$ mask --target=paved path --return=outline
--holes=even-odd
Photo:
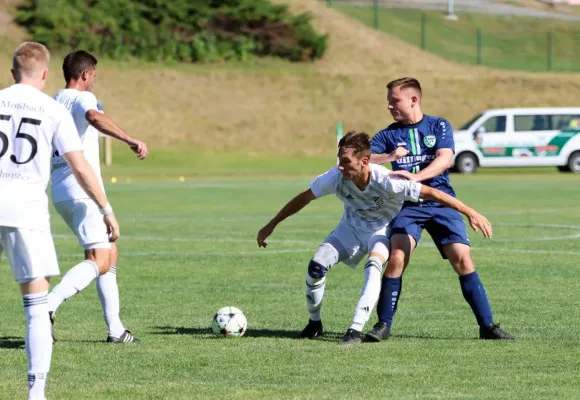
[[[559,13],[555,12],[538,10],[506,4],[496,3],[490,0],[454,0],[455,11],[475,12],[480,13],[506,15],[511,15],[525,17],[559,19],[571,21],[580,21],[580,16]],[[402,8],[418,8],[432,10],[447,10],[447,0],[379,0],[380,6]],[[357,1],[331,0],[336,2],[349,3],[355,5],[368,5],[372,4],[372,0]]]

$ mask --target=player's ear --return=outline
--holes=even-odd
[[[48,69],[44,69],[43,73],[42,74],[42,80],[45,81],[47,79],[48,75]]]

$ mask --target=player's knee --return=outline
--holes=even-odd
[[[313,259],[309,262],[308,269],[308,274],[310,278],[318,280],[325,278],[329,268],[326,266],[321,264]]]
[[[85,258],[90,261],[94,262],[97,266],[100,275],[107,273],[110,267],[110,255],[108,249],[89,249],[85,251]]]
[[[404,251],[400,250],[393,250],[390,254],[388,262],[388,268],[397,269],[403,269],[405,265],[406,255]]]
[[[461,276],[469,274],[475,271],[475,268],[471,259],[471,257],[468,256],[459,258],[450,261],[453,268],[457,273],[457,274]]]
[[[327,243],[324,243],[320,245],[311,261],[310,262],[308,268],[308,278],[317,280],[324,279],[328,271],[332,266],[338,262],[338,252],[335,247]]]

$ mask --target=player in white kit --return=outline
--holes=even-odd
[[[116,278],[118,254],[114,243],[110,243],[97,207],[75,180],[69,166],[57,150],[52,160],[51,187],[52,201],[57,211],[77,237],[80,245],[84,248],[85,260],[73,267],[53,289],[48,297],[50,315],[53,325],[56,310],[63,302],[88,286],[94,279],[98,280],[96,285],[108,330],[107,343],[128,343],[140,341],[121,323],[120,316],[119,291]],[[85,155],[99,179],[102,188],[99,151],[99,131],[123,141],[128,144],[141,160],[146,158],[148,153],[146,144],[130,137],[109,118],[103,112],[95,96],[91,93],[96,77],[96,58],[87,52],[81,50],[72,52],[65,57],[62,67],[66,84],[66,88],[58,92],[54,99],[66,107],[73,117]]]
[[[322,335],[321,308],[327,273],[331,267],[341,261],[354,269],[362,258],[368,254],[364,269],[364,283],[362,292],[354,312],[352,324],[338,343],[347,345],[360,343],[362,331],[379,296],[383,266],[389,255],[388,225],[401,209],[404,201],[418,202],[420,198],[434,200],[453,208],[467,216],[474,231],[481,230],[485,237],[491,237],[491,225],[486,218],[456,199],[436,189],[392,175],[391,171],[382,166],[369,163],[371,152],[369,136],[365,133],[357,133],[353,131],[344,136],[339,143],[339,164],[313,180],[309,188],[288,202],[272,220],[259,231],[257,239],[259,247],[266,247],[266,239],[280,222],[299,211],[316,198],[334,193],[344,204],[344,213],[338,225],[319,247],[309,264],[306,279],[306,289],[307,309],[310,315],[308,324],[299,335],[299,338],[314,338]],[[394,159],[404,155],[393,152],[390,156]]]
[[[49,54],[47,48],[38,43],[25,42],[18,47],[13,56],[12,74],[16,83],[0,92],[0,254],[4,252],[9,261],[14,277],[20,284],[26,318],[26,332],[25,345],[28,361],[28,396],[30,400],[45,399],[46,380],[50,367],[52,351],[51,329],[47,301],[50,277],[59,275],[59,268],[50,229],[48,199],[46,193],[50,172],[50,161],[54,147],[69,165],[76,179],[94,202],[105,227],[111,234],[110,239],[114,241],[119,237],[119,228],[111,208],[94,172],[83,155],[82,148],[74,123],[67,109],[42,92],[47,78]]]

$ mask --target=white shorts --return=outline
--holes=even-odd
[[[54,203],[54,207],[77,237],[79,244],[86,250],[100,248],[111,248],[105,223],[98,207],[91,199],[81,199],[79,200],[70,200]]]
[[[5,252],[11,266],[13,274],[15,280],[21,283],[25,283],[38,278],[45,277],[55,276],[60,274],[57,258],[52,237],[50,231],[42,231],[0,226],[0,255]]]
[[[389,257],[389,239],[387,235],[387,226],[374,232],[366,232],[355,229],[346,222],[341,221],[325,240],[324,243],[329,243],[338,250],[339,256],[339,261],[341,261],[350,267],[355,268],[358,264],[377,244],[383,245],[379,247],[385,260]]]

